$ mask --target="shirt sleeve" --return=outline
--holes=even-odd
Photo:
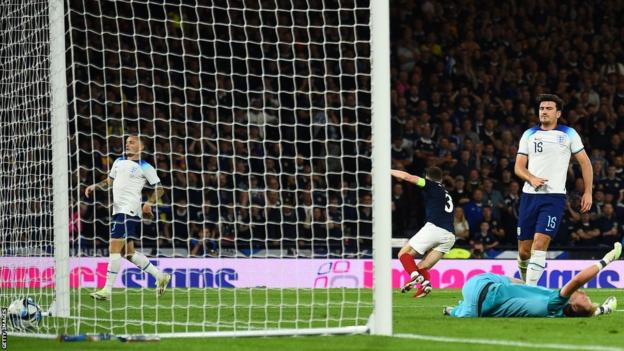
[[[554,290],[549,297],[548,306],[548,310],[551,314],[555,316],[559,316],[563,314],[563,310],[569,301],[569,297],[562,297],[560,294],[560,289],[558,290]]]
[[[529,143],[528,136],[528,131],[525,131],[522,136],[520,140],[518,149],[517,153],[520,154],[528,156],[528,141]]]
[[[116,162],[120,159],[116,159],[113,163],[109,172],[109,178],[114,179],[115,179],[117,171],[117,166],[118,162]]]
[[[570,144],[570,149],[572,154],[575,154],[585,149],[580,136],[573,128],[570,134],[571,139]]]
[[[145,162],[142,166],[143,168],[143,172],[144,176],[150,185],[154,185],[160,183],[160,180],[155,169],[149,164]]]

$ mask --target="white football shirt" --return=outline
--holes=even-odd
[[[108,176],[113,179],[113,214],[122,213],[134,216],[142,217],[141,201],[142,193],[142,189],[147,181],[151,186],[161,182],[154,168],[147,162],[143,160],[128,160],[124,157],[120,157],[114,161]]]
[[[547,179],[545,185],[536,190],[529,182],[525,182],[523,189],[524,193],[553,194],[565,194],[566,190],[565,186],[570,157],[584,149],[580,136],[574,129],[563,125],[558,125],[554,129],[546,131],[536,126],[525,131],[521,138],[518,150],[519,154],[527,155],[528,159],[528,171],[535,176],[542,178]]]

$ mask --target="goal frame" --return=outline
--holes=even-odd
[[[373,311],[367,326],[344,327],[340,328],[286,329],[277,330],[161,334],[161,337],[262,336],[370,333],[376,335],[392,335],[391,231],[387,229],[391,227],[390,168],[390,63],[389,0],[370,0],[371,52],[372,132],[372,171],[373,217],[373,263],[374,267],[373,296]],[[64,0],[49,0],[51,116],[52,120],[52,151],[54,215],[55,301],[53,315],[57,317],[70,317],[69,262],[69,206],[68,189],[69,185],[68,172],[68,110],[65,51]]]
[[[68,110],[65,51],[64,0],[49,0],[49,15],[50,65],[51,125],[53,192],[53,233],[54,237],[55,285],[55,302],[51,313],[58,317],[70,317],[69,249],[69,193],[68,140]]]

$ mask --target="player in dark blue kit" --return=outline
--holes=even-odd
[[[427,168],[425,179],[396,169],[391,171],[392,176],[412,183],[422,188],[426,207],[426,223],[408,242],[400,251],[398,256],[406,272],[410,274],[410,280],[400,290],[404,293],[419,284],[415,297],[423,297],[430,293],[432,289],[428,270],[432,267],[454,246],[455,238],[453,231],[453,204],[451,196],[441,184],[442,176],[442,170],[436,167]],[[425,256],[417,265],[414,260],[418,256]]]

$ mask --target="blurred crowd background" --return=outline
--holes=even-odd
[[[113,160],[122,154],[123,135],[138,133],[147,141],[146,159],[155,165],[167,191],[162,204],[155,209],[158,221],[145,221],[140,244],[154,249],[153,254],[206,255],[246,255],[261,252],[283,256],[368,257],[371,252],[370,76],[369,15],[367,1],[288,1],[214,2],[214,7],[116,2],[85,8],[81,1],[70,1],[69,32],[71,122],[73,183],[71,233],[74,244],[94,255],[106,248],[109,234],[110,194],[98,192],[93,200],[79,196],[86,186],[104,179]],[[572,127],[580,134],[594,169],[594,203],[589,213],[579,214],[579,199],[584,189],[579,166],[572,160],[568,171],[568,202],[565,216],[552,247],[573,252],[597,250],[622,239],[624,228],[623,178],[624,156],[624,27],[618,24],[624,13],[623,1],[572,2],[540,1],[399,1],[391,1],[391,99],[392,167],[423,176],[425,167],[436,165],[445,171],[444,183],[454,198],[457,245],[471,252],[472,257],[492,257],[515,246],[519,198],[522,184],[512,171],[521,134],[538,122],[536,95],[554,92],[566,102],[559,122]],[[401,182],[392,183],[393,238],[409,238],[424,224],[424,204],[417,187]]]

